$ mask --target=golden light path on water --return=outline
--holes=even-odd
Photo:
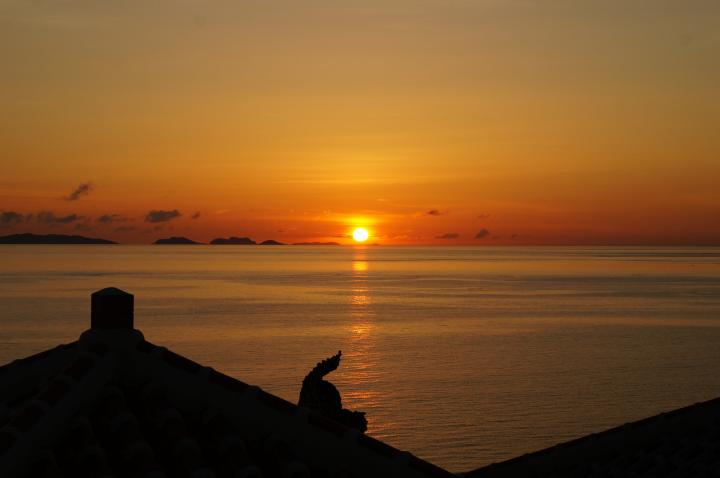
[[[348,334],[350,338],[350,349],[344,354],[343,375],[352,387],[343,392],[344,407],[367,412],[368,424],[368,432],[375,435],[381,435],[387,430],[392,428],[395,424],[383,420],[378,422],[371,412],[380,406],[384,396],[384,391],[371,384],[377,381],[383,370],[376,351],[374,334],[376,317],[372,309],[372,293],[368,279],[370,264],[367,257],[367,251],[365,247],[359,246],[354,249],[352,260],[352,271],[351,294],[349,301]]]

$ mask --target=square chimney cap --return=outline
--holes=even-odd
[[[126,292],[114,287],[110,287],[97,291],[91,295],[91,329],[99,329],[104,330],[119,329],[130,330],[134,328],[134,296]]]

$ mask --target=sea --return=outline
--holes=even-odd
[[[135,294],[135,324],[150,341],[296,403],[303,378],[317,362],[342,350],[341,367],[327,377],[341,392],[345,408],[367,412],[370,435],[452,471],[465,471],[720,395],[720,248],[604,247],[184,246],[80,245],[0,245],[0,364],[75,340],[89,327],[90,293],[111,285]]]

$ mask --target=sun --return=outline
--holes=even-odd
[[[364,228],[357,228],[353,230],[352,235],[354,240],[358,242],[363,242],[367,240],[369,236],[369,235],[368,231]]]

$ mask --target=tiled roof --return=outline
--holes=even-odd
[[[241,478],[368,477],[449,477],[453,474],[339,423],[144,340],[143,334],[133,328],[132,297],[116,289],[93,294],[92,326],[79,340],[0,367],[0,478],[53,477]],[[534,477],[720,477],[720,398],[595,434],[463,474],[471,478]]]
[[[0,367],[0,477],[182,477],[195,478],[284,477],[447,477],[453,475],[442,469],[311,411],[145,341],[141,333],[132,328],[132,318],[119,320],[116,314],[105,325],[101,316],[108,308],[93,304],[93,327],[77,341]]]
[[[645,419],[575,440],[466,473],[466,477],[479,478],[604,477],[658,477],[711,477],[720,478],[720,398],[718,398]]]

